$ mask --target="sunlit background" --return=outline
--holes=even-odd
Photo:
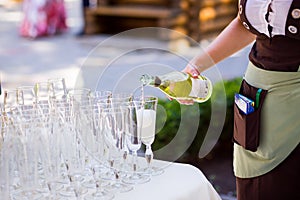
[[[79,86],[78,83],[85,87],[91,87],[97,77],[98,66],[104,65],[113,57],[119,57],[121,53],[135,49],[142,48],[148,44],[160,46],[166,47],[171,51],[183,55],[187,59],[191,58],[210,43],[215,36],[216,32],[213,34],[207,34],[216,28],[220,31],[233,16],[224,17],[231,13],[235,13],[235,8],[226,6],[227,3],[232,4],[233,0],[205,0],[205,7],[198,13],[187,4],[188,1],[183,0],[181,5],[182,9],[186,9],[189,15],[195,15],[197,20],[196,24],[191,22],[189,26],[197,28],[197,31],[188,33],[186,29],[179,27],[175,30],[193,38],[200,43],[196,46],[192,46],[184,40],[161,41],[155,38],[128,38],[118,37],[110,43],[100,43],[109,40],[113,35],[99,33],[81,37],[75,35],[82,30],[84,18],[82,11],[82,4],[81,0],[65,0],[65,4],[67,12],[67,22],[68,30],[64,33],[52,36],[33,39],[21,37],[19,34],[19,27],[23,16],[22,11],[22,4],[21,0],[0,0],[0,77],[2,89],[13,89],[19,86],[26,85],[32,85],[37,82],[46,81],[51,78],[63,77],[66,79],[67,87]],[[102,83],[105,87],[109,87],[112,83],[110,77],[119,74],[126,74],[129,66],[133,66],[141,61],[160,59],[165,64],[177,70],[181,70],[184,66],[180,65],[172,60],[172,55],[169,53],[161,54],[155,51],[138,51],[128,55],[130,59],[123,58],[118,60],[123,64],[117,62],[117,68],[106,70],[111,72],[105,75]],[[247,65],[247,54],[250,48],[246,48],[215,66],[218,68],[223,79],[229,79],[242,76]],[[182,16],[177,19],[181,22],[188,22],[186,16]],[[189,2],[197,2],[197,0],[189,0]],[[199,33],[203,33],[202,38],[199,37]],[[0,98],[1,103],[3,99],[3,94]],[[198,22],[202,22],[200,27]]]
[[[83,27],[84,19],[81,0],[65,0],[65,4],[67,15],[67,22],[68,30],[63,34],[33,39],[26,38],[19,36],[19,27],[23,16],[22,11],[22,4],[21,0],[0,0],[0,69],[2,88],[9,89],[24,85],[32,85],[37,82],[44,81],[50,78],[65,77],[68,87],[72,87],[78,79],[80,68],[84,62],[89,69],[97,70],[93,66],[98,66],[106,62],[108,57],[117,56],[126,49],[142,48],[146,44],[160,42],[163,46],[167,46],[173,51],[177,51],[188,59],[199,53],[199,46],[191,46],[183,40],[159,41],[155,37],[150,39],[136,38],[130,39],[126,38],[115,41],[94,57],[89,56],[94,48],[100,43],[111,36],[107,34],[94,34],[82,37],[76,37],[76,35]],[[231,19],[217,17],[233,12],[232,7],[226,7],[227,2],[232,3],[232,0],[215,1],[219,3],[217,9],[213,9],[217,4],[213,1],[207,0],[198,16],[200,21],[203,21],[199,27],[198,34],[203,33],[203,37],[199,42],[201,48],[207,46],[214,37],[209,36],[205,32],[209,33],[215,29],[219,30]],[[219,64],[221,73],[224,78],[231,78],[242,74],[245,66],[245,51],[244,51]],[[137,54],[137,56],[133,57],[123,65],[130,64],[136,60],[145,59],[145,56],[152,56],[145,54]],[[88,83],[92,78],[86,77],[82,77],[82,84],[89,87]],[[180,71],[185,66],[178,66],[170,61],[170,66]],[[182,1],[180,5],[183,10],[188,8],[187,1]],[[178,31],[184,34],[184,29],[178,29]],[[187,12],[193,14],[193,8]],[[192,31],[187,37],[193,37]],[[222,65],[226,65],[227,69],[223,69]],[[234,67],[238,64],[243,67]],[[1,102],[3,97],[0,97]],[[191,21],[191,25],[194,25]]]
[[[46,38],[39,38],[35,40],[20,37],[18,32],[21,19],[22,19],[22,3],[6,0],[1,0],[0,13],[0,59],[1,57],[0,69],[3,88],[13,88],[17,86],[31,84],[38,81],[44,81],[52,77],[65,77],[71,85],[74,76],[78,70],[79,65],[92,47],[93,49],[94,42],[87,44],[82,44],[86,42],[80,41],[75,42],[75,38],[71,36],[81,28],[83,22],[81,12],[81,2],[78,0],[66,0],[67,16],[67,24],[69,28],[68,32],[59,36],[55,36]]]

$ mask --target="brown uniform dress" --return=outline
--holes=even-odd
[[[257,35],[256,41],[253,46],[249,56],[250,61],[257,67],[266,70],[284,72],[295,72],[299,71],[300,63],[300,0],[288,0],[284,1],[276,0],[265,0],[269,5],[266,13],[263,13],[266,21],[268,33],[263,33],[256,29],[250,22],[252,21],[245,10],[249,2],[256,5],[257,0],[240,0],[239,9],[239,15],[242,23],[248,30]],[[236,179],[238,200],[281,200],[286,199],[293,200],[300,199],[300,146],[298,140],[298,146],[279,164],[273,169],[256,177],[242,178],[237,177]],[[290,4],[284,25],[285,29],[283,34],[274,34],[272,24],[268,24],[269,15],[276,14],[281,12],[279,4],[285,2]],[[257,10],[250,11],[257,14],[255,15],[260,15]],[[275,13],[273,10],[277,5],[278,7]]]

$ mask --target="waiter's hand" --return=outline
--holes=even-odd
[[[196,67],[189,63],[182,71],[183,72],[189,74],[194,78],[197,78],[200,74],[200,73],[197,69]],[[190,99],[185,99],[187,100],[182,99],[178,100],[177,98],[177,100],[180,104],[189,105],[193,105],[194,103],[194,101]]]

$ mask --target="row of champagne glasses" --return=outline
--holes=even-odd
[[[8,199],[46,199],[82,198],[89,199],[112,199],[117,192],[125,192],[133,189],[133,184],[144,183],[151,180],[150,166],[143,172],[138,170],[137,153],[140,149],[142,140],[147,147],[145,156],[150,164],[153,156],[150,146],[154,139],[153,122],[155,127],[155,117],[152,112],[149,116],[145,114],[148,108],[146,102],[152,102],[152,108],[156,109],[157,97],[144,97],[136,99],[130,94],[114,94],[108,91],[98,91],[92,92],[88,89],[83,88],[67,90],[64,79],[56,79],[41,83],[37,83],[34,87],[21,87],[11,91],[4,91],[4,104],[2,105],[1,124],[0,163],[1,167],[1,194]],[[132,165],[128,161],[129,152],[132,156]],[[147,133],[151,128],[146,137],[142,137],[142,133]],[[91,190],[95,192],[87,192]]]

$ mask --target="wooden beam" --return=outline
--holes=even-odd
[[[98,6],[100,7],[90,9],[88,10],[88,14],[93,14],[103,16],[113,16],[126,17],[147,18],[166,18],[174,16],[180,12],[181,11],[176,9],[176,10],[164,8],[151,7],[147,6]]]

